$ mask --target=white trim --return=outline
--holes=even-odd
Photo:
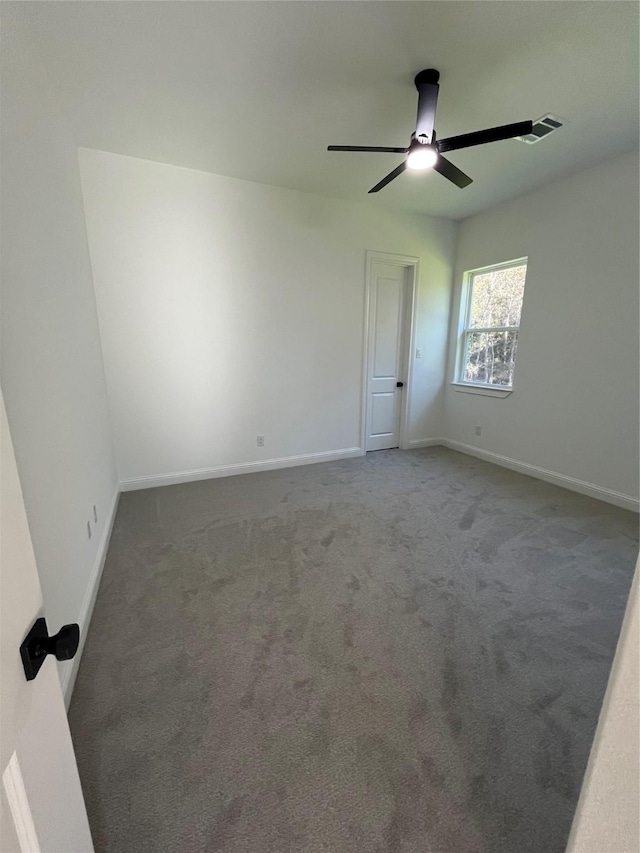
[[[39,844],[31,810],[17,756],[14,752],[3,773],[3,783],[10,811],[12,816],[17,838],[20,845],[20,853],[40,853],[41,849]]]
[[[423,439],[413,439],[408,441],[408,445],[407,449],[411,450],[416,449],[427,447],[438,446],[442,446],[444,443],[444,439],[440,438],[425,438]]]
[[[459,442],[444,438],[440,441],[446,447],[516,471],[611,504],[637,512],[640,512],[640,502],[638,498],[533,465]]]
[[[69,708],[71,698],[94,606],[105,562],[119,500],[120,488],[118,487],[113,496],[109,513],[104,526],[97,550],[96,555],[79,614],[79,621],[81,632],[78,650],[72,661],[63,665],[60,681],[66,707]]]
[[[451,382],[452,390],[456,392],[468,393],[494,397],[506,397],[513,393],[513,386],[496,387],[478,384],[458,382]]]
[[[332,451],[328,451],[278,458],[199,469],[133,478],[123,480],[120,484],[121,491],[128,491],[223,477],[332,461],[347,458],[363,456],[364,452],[360,446]]]
[[[480,333],[503,332],[518,332],[520,327],[511,325],[513,326],[496,326],[480,327],[474,326],[466,328],[466,332]]]
[[[366,429],[368,398],[368,383],[370,336],[369,331],[369,318],[371,307],[370,268],[369,252],[365,252],[365,289],[363,327],[363,350],[361,384],[360,438],[360,445],[364,452],[366,452]]]
[[[405,386],[403,390],[400,416],[399,439],[399,447],[407,450],[409,446],[406,436],[410,421],[410,404],[412,395],[415,330],[420,269],[420,261],[418,257],[369,250],[365,252],[365,302],[364,320],[360,442],[364,452],[366,452],[366,431],[368,396],[369,365],[372,357],[370,327],[371,285],[372,280],[371,271],[374,261],[410,269],[407,285],[407,297],[405,307],[404,329],[405,334],[403,359],[406,377]]]
[[[400,437],[400,448],[407,450],[409,446],[407,436],[409,430],[411,406],[413,391],[417,315],[418,307],[418,295],[420,270],[419,259],[415,258],[412,265],[413,269],[409,286],[408,313],[405,318],[405,342],[406,352],[405,356],[406,370],[406,385],[403,396],[403,406],[401,412]]]
[[[477,274],[483,274],[492,271],[504,269],[528,264],[528,255],[508,261],[502,262],[495,264],[491,264],[467,270],[466,274],[472,275]]]

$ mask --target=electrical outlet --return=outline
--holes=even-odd
[[[87,529],[88,539],[91,539],[92,535],[91,526],[90,521],[87,521]]]
[[[481,426],[480,425],[476,425],[475,428],[475,435],[477,436],[481,436],[482,430]]]
[[[265,439],[264,435],[258,435],[257,438],[257,446],[259,447],[263,447],[265,443]]]
[[[416,348],[416,352],[415,355],[416,359],[421,359],[423,355],[423,349],[421,348]]]
[[[96,523],[97,525],[98,518],[96,505],[93,505],[93,513],[94,523]]]

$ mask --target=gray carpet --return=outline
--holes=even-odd
[[[434,448],[411,452],[383,451],[352,460],[123,494],[70,711],[70,722],[96,848],[99,853],[202,853],[560,853],[564,850],[604,692],[637,554],[637,515],[448,450]]]

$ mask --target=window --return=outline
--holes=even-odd
[[[513,386],[514,369],[527,266],[527,258],[469,272],[467,276],[467,300],[463,307],[464,315],[462,332],[459,382],[488,388],[509,389]]]

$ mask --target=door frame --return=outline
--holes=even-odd
[[[414,352],[415,342],[415,328],[417,313],[417,302],[419,275],[419,257],[367,250],[365,254],[365,290],[362,381],[361,398],[361,419],[360,442],[362,453],[366,453],[366,434],[367,412],[369,401],[368,393],[369,371],[373,356],[373,337],[371,333],[371,320],[370,315],[372,283],[372,267],[375,262],[407,268],[409,272],[406,285],[407,289],[404,320],[405,326],[404,351],[402,355],[402,365],[406,378],[401,401],[400,420],[399,449],[405,450],[409,448],[408,431],[413,382],[413,359],[409,356]]]

